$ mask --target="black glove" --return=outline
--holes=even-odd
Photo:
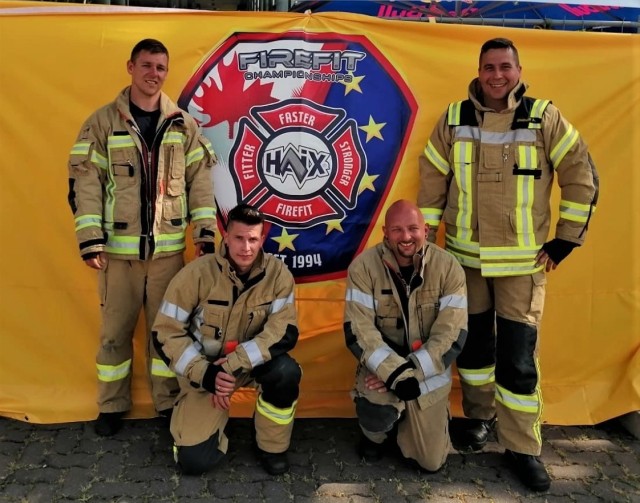
[[[225,370],[221,367],[223,366],[210,364],[209,365],[203,377],[202,383],[202,387],[209,392],[214,394],[216,393],[215,380],[218,373]]]
[[[396,383],[394,391],[395,395],[400,399],[404,401],[410,401],[415,399],[420,396],[420,389],[418,380],[414,377],[410,377]]]
[[[568,256],[575,247],[579,246],[578,244],[558,238],[555,238],[550,241],[544,244],[542,248],[549,256],[554,263],[559,264],[562,260]]]

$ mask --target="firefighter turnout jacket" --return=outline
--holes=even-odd
[[[162,92],[160,102],[161,112],[153,145],[146,144],[129,110],[130,87],[126,87],[118,96],[115,101],[99,109],[85,122],[71,151],[69,162],[69,189],[68,200],[75,217],[75,228],[81,256],[87,258],[99,252],[107,252],[111,257],[130,260],[162,257],[180,253],[185,249],[185,232],[189,221],[193,224],[194,243],[213,243],[216,213],[211,176],[211,168],[215,161],[215,155],[208,140],[200,134],[195,120],[180,109]]]
[[[585,144],[578,132],[550,101],[524,97],[527,86],[521,81],[508,96],[508,108],[499,113],[482,105],[478,96],[479,86],[474,78],[469,87],[469,99],[451,104],[438,122],[420,159],[420,185],[418,205],[434,234],[440,222],[444,220],[446,248],[465,266],[481,270],[483,277],[530,275],[544,267],[535,265],[535,256],[547,239],[551,218],[549,202],[555,174],[561,190],[559,216],[554,237],[579,245],[583,243],[590,218],[595,210],[598,194],[598,176]]]

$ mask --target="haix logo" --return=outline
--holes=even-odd
[[[339,34],[316,34],[295,32],[282,34],[235,34],[210,55],[183,91],[178,104],[196,117],[219,158],[214,170],[214,188],[221,221],[225,219],[229,210],[241,202],[257,206],[264,212],[268,221],[265,250],[279,257],[288,265],[299,283],[344,277],[349,263],[364,247],[396,176],[417,110],[415,100],[394,68],[365,37]]]

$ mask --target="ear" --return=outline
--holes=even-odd
[[[134,63],[130,60],[128,61],[127,62],[127,73],[131,75],[133,71],[134,65]]]

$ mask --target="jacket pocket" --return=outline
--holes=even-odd
[[[439,310],[438,292],[429,290],[419,290],[417,296],[417,308],[419,320],[421,337],[424,343],[429,337],[431,328],[437,317]]]
[[[172,196],[178,196],[185,193],[185,158],[183,146],[180,144],[171,144],[166,146],[165,147],[165,153],[167,177],[167,193]]]

